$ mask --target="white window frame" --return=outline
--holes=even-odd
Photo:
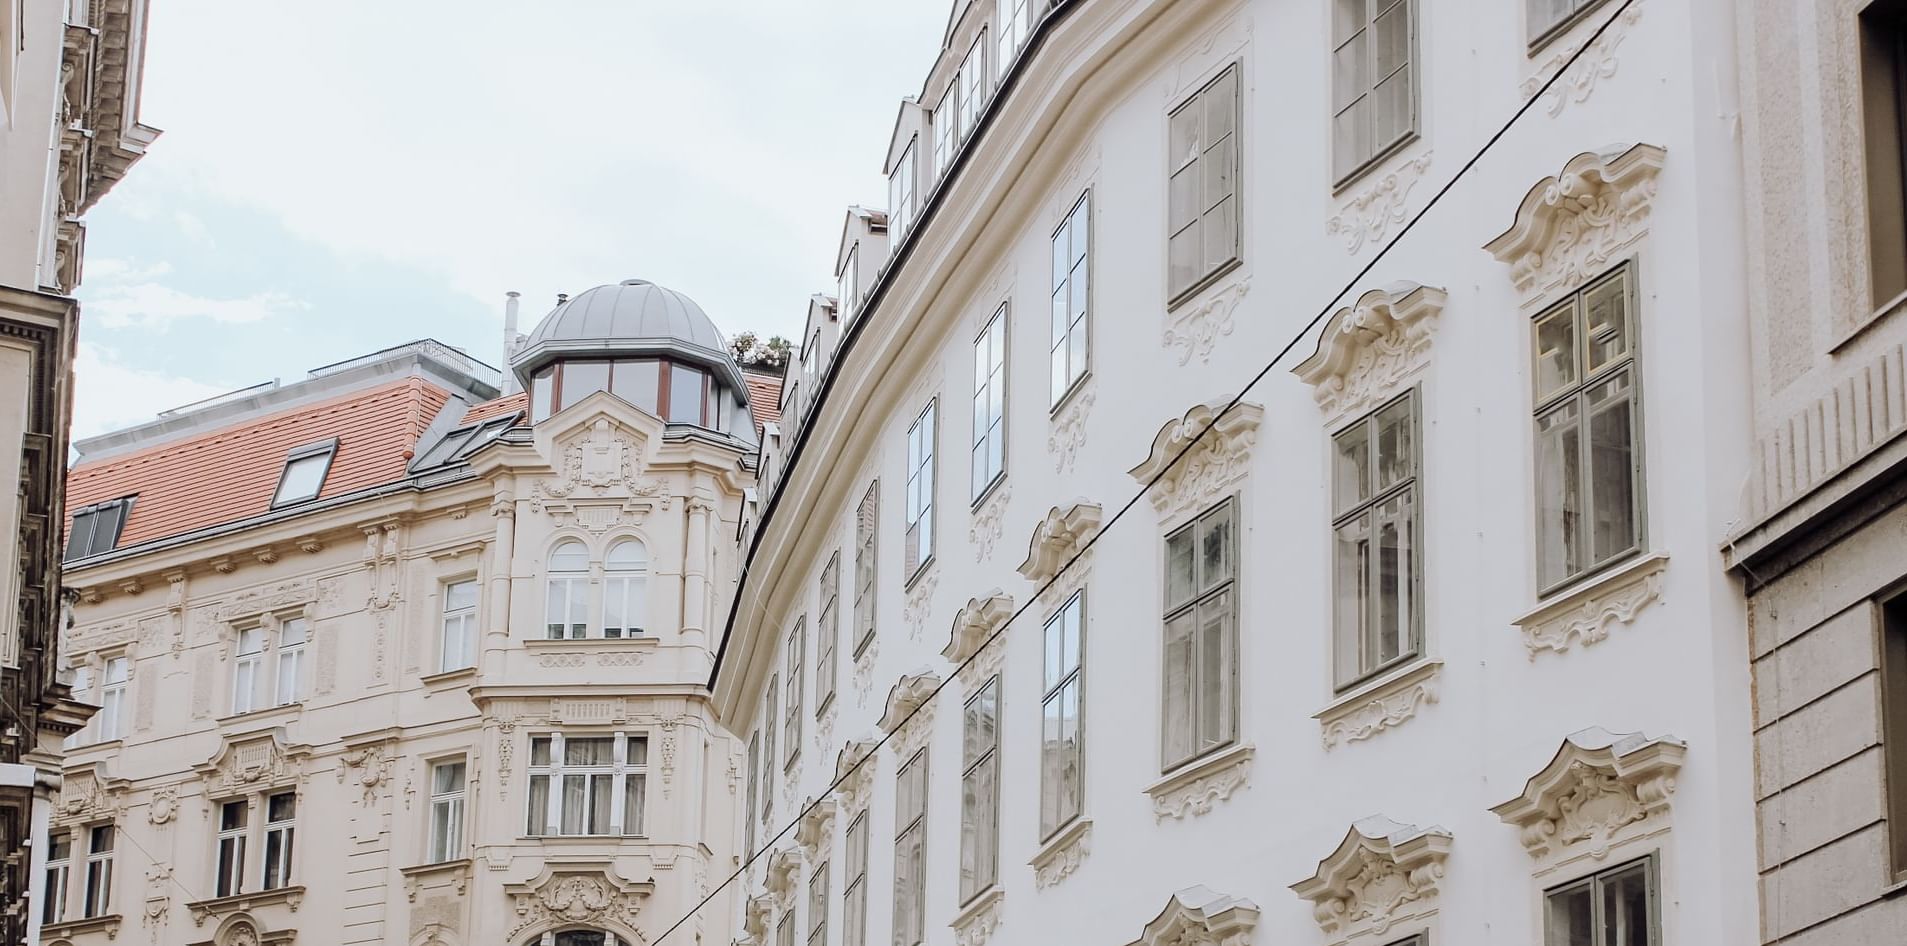
[[[851,820],[845,833],[846,882],[843,891],[843,946],[866,946],[867,902],[867,867],[869,856],[868,817],[866,812],[861,812]]]
[[[1090,373],[1092,341],[1092,190],[1088,189],[1081,194],[1050,238],[1052,269],[1051,275],[1049,355],[1051,408],[1056,411],[1083,382]]]
[[[830,865],[828,861],[822,860],[811,870],[808,885],[808,934],[806,940],[807,946],[826,946],[828,924]]]
[[[643,826],[626,824],[626,809],[633,784],[642,798],[636,813],[639,821],[645,818],[648,733],[641,731],[573,731],[550,730],[529,733],[530,764],[526,765],[527,786],[542,778],[547,786],[542,826],[547,830],[538,834],[531,818],[535,791],[526,791],[524,836],[549,838],[568,837],[639,837]],[[609,764],[566,764],[565,744],[570,739],[610,739],[612,752]],[[598,776],[609,775],[608,823],[605,832],[591,832],[587,821]],[[582,777],[584,786],[578,832],[564,831],[565,777]],[[548,764],[534,763],[537,741],[548,740]],[[639,762],[629,759],[631,740],[641,740],[644,759]]]
[[[776,763],[776,722],[780,711],[779,698],[779,674],[771,674],[764,694],[763,711],[764,724],[762,730],[764,741],[763,763],[761,773],[762,779],[761,818],[766,826],[773,810],[774,790],[774,777],[778,770]]]
[[[98,735],[101,741],[121,740],[126,734],[126,729],[129,718],[125,711],[125,701],[131,677],[131,657],[124,654],[105,658],[99,691],[99,716],[100,724]]]
[[[266,665],[265,659],[269,630],[262,623],[237,629],[233,644],[235,657],[233,667],[232,714],[237,715],[267,709],[264,673]]]
[[[1334,186],[1341,188],[1360,177],[1417,137],[1419,130],[1419,72],[1417,54],[1417,0],[1333,0],[1332,143]],[[1408,122],[1387,140],[1378,138],[1377,117],[1380,89],[1395,81],[1407,85]],[[1396,16],[1405,18],[1403,63],[1379,77],[1379,21]],[[1361,152],[1345,139],[1342,123],[1351,111],[1361,106],[1361,130],[1369,135],[1369,147]],[[1351,85],[1340,59],[1355,60],[1356,74],[1361,81]],[[1347,3],[1357,4],[1361,11],[1354,23],[1345,19],[1344,8]]]
[[[243,881],[245,877],[252,801],[248,796],[221,800],[216,803],[215,813],[217,829],[212,864],[215,876],[214,897],[234,896],[245,892]],[[227,811],[236,811],[239,816],[238,824],[229,827],[225,825],[224,816]],[[233,855],[222,871],[220,865],[228,849]]]
[[[816,695],[815,716],[820,719],[832,704],[837,690],[839,618],[839,567],[841,554],[839,549],[832,552],[819,581],[818,598],[820,606],[816,628],[817,650],[815,671],[816,677]]]
[[[1598,946],[1621,946],[1634,941],[1627,937],[1610,937],[1605,912],[1607,899],[1604,894],[1605,885],[1610,879],[1638,870],[1642,871],[1645,887],[1649,929],[1643,933],[1643,941],[1652,944],[1662,943],[1663,905],[1658,854],[1651,853],[1638,858],[1606,867],[1570,881],[1545,889],[1542,896],[1544,946],[1570,946],[1551,937],[1555,930],[1551,913],[1558,897],[1586,888],[1591,892],[1588,901],[1591,907],[1593,938]]]
[[[73,849],[77,839],[72,832],[61,831],[49,833],[49,851],[44,871],[44,898],[41,908],[41,919],[43,926],[63,922],[69,905],[68,901],[70,890]],[[63,853],[60,846],[64,842]]]
[[[750,734],[747,751],[748,755],[746,806],[744,810],[745,844],[747,856],[752,858],[756,852],[756,803],[758,798],[760,782],[760,729]],[[764,725],[772,725],[772,720],[764,720]]]
[[[997,68],[997,75],[1002,78],[1030,37],[1032,30],[1031,13],[1035,0],[998,0],[997,11],[1000,37]]]
[[[1175,308],[1208,287],[1241,262],[1244,213],[1242,209],[1242,169],[1244,165],[1240,123],[1243,93],[1243,80],[1241,64],[1233,62],[1167,113],[1168,154],[1166,267],[1167,309]],[[1221,257],[1207,250],[1204,237],[1208,221],[1224,218],[1219,208],[1231,201],[1231,241],[1228,253]],[[1233,92],[1228,129],[1215,135],[1206,122],[1212,112],[1206,107],[1206,97],[1228,86]],[[1195,265],[1182,282],[1173,270],[1173,243],[1197,230],[1198,245]],[[1230,187],[1213,200],[1205,182],[1213,160],[1226,160],[1225,142],[1229,141]],[[1188,175],[1192,213],[1182,223],[1174,212],[1174,181]],[[1180,116],[1196,124],[1198,133],[1190,138],[1191,152],[1186,155],[1170,153],[1178,147]]]
[[[546,567],[544,618],[545,636],[551,640],[568,640],[585,639],[590,635],[589,596],[592,557],[587,544],[572,537],[558,540],[552,547],[546,562],[554,562],[557,555],[573,544],[582,550],[583,564],[581,569]],[[560,623],[550,620],[556,616],[559,599],[566,619]],[[577,621],[579,607],[581,622]]]
[[[1238,644],[1240,534],[1237,498],[1228,497],[1167,534],[1165,539],[1167,574],[1164,584],[1165,613],[1162,619],[1163,646],[1161,685],[1161,772],[1169,772],[1236,742],[1238,734],[1239,664]],[[1203,556],[1202,540],[1216,528],[1224,529],[1223,573],[1206,580],[1199,572]],[[1190,543],[1190,585],[1180,597],[1174,598],[1171,576],[1173,544],[1183,538]],[[1188,621],[1185,692],[1176,694],[1172,678],[1175,622]],[[1206,661],[1203,647],[1214,646],[1206,637],[1208,612],[1220,622],[1216,629],[1223,680],[1204,680]],[[1174,697],[1184,712],[1184,719],[1173,719]],[[1215,717],[1218,732],[1203,731],[1210,717]],[[1174,735],[1181,737],[1185,745],[1174,750]],[[1216,700],[1216,708],[1206,702]]]
[[[858,314],[860,297],[858,247],[858,241],[850,246],[838,276],[838,316],[844,326],[852,324],[853,317]],[[810,352],[803,351],[804,377],[811,385],[815,382],[819,366],[809,361]]]
[[[281,889],[295,885],[293,879],[298,798],[296,791],[288,790],[265,792],[259,797],[264,816],[261,868],[259,873],[261,891]],[[271,807],[276,798],[290,798],[291,811],[288,817],[274,819]]]
[[[893,938],[894,946],[917,946],[925,940],[926,885],[924,876],[928,863],[925,830],[930,778],[926,748],[921,748],[899,766],[895,780],[895,848]],[[910,803],[909,777],[915,780]],[[909,845],[913,845],[911,864]]]
[[[445,582],[442,586],[443,608],[439,646],[438,672],[445,673],[474,666],[477,637],[478,608],[481,598],[481,586],[475,575]],[[457,598],[456,589],[469,586],[469,604],[456,604]]]
[[[427,784],[429,793],[426,863],[442,863],[462,859],[466,853],[464,840],[468,785],[468,758],[463,756],[434,760],[427,766]],[[440,783],[439,773],[456,770],[454,787],[446,787]]]
[[[872,481],[857,508],[854,613],[855,637],[851,655],[858,660],[873,642],[876,632],[876,606],[878,587],[879,483],[877,479]]]
[[[274,646],[273,707],[300,704],[305,697],[304,657],[310,642],[311,632],[309,620],[301,615],[297,615],[279,619],[273,631]],[[299,636],[294,640],[290,638],[294,632]]]
[[[1408,391],[1358,419],[1333,436],[1334,490],[1332,527],[1334,586],[1333,674],[1340,693],[1421,655],[1423,648],[1422,584],[1423,556],[1420,432],[1421,424],[1415,390]],[[1379,585],[1383,569],[1376,533],[1385,520],[1404,529],[1403,551],[1408,557],[1408,574],[1401,576],[1402,616],[1407,623],[1399,637],[1399,654],[1386,658],[1382,656]],[[1408,470],[1393,483],[1379,485],[1382,421],[1401,410],[1404,416]],[[1361,448],[1358,495],[1344,496],[1347,448]],[[1346,537],[1361,537],[1364,544],[1363,565],[1355,576],[1346,569]],[[1343,584],[1354,580],[1359,591],[1354,605]],[[1384,519],[1387,507],[1403,509],[1403,517]]]
[[[600,633],[604,639],[625,639],[645,636],[649,566],[646,544],[633,537],[621,537],[612,542],[605,556],[602,586],[603,601],[600,624]],[[638,558],[632,567],[617,563],[617,551],[632,547]],[[612,625],[610,618],[612,600],[617,604],[621,620]]]
[[[1081,589],[1068,598],[1046,622],[1043,629],[1044,676],[1042,681],[1040,787],[1040,840],[1045,843],[1083,815],[1085,789],[1083,668],[1088,615],[1085,589]],[[1077,775],[1071,800],[1062,796],[1063,785],[1057,784],[1046,758],[1048,717],[1056,713],[1062,730],[1065,722],[1065,702],[1070,689],[1074,709],[1073,726]],[[1074,642],[1070,662],[1065,647],[1068,616],[1073,623]],[[1070,811],[1064,807],[1070,800]]]
[[[935,540],[934,498],[936,485],[935,462],[938,429],[937,418],[938,398],[932,398],[909,427],[907,446],[907,512],[904,557],[909,585],[933,561]]]
[[[336,437],[291,449],[287,454],[271,505],[278,508],[314,500],[320,496],[336,453],[338,442]],[[287,488],[292,485],[292,474],[294,470],[300,470],[317,469],[316,479],[308,491],[301,488],[288,493]]]
[[[1539,21],[1535,4],[1542,0],[1524,0],[1528,49],[1532,54],[1575,26],[1608,0],[1573,0],[1573,9],[1545,23]]]
[[[902,237],[911,227],[915,221],[917,193],[916,147],[918,136],[909,139],[889,178],[889,226],[890,242],[897,246]],[[847,324],[845,313],[842,321]]]
[[[805,693],[803,666],[806,656],[807,636],[806,615],[797,619],[787,638],[784,722],[784,771],[791,771],[799,758],[802,739],[802,706]]]
[[[999,828],[1000,808],[999,735],[1001,676],[996,674],[987,678],[965,702],[963,717],[963,770],[961,778],[961,842],[958,903],[964,906],[999,882]],[[981,714],[985,716],[984,733],[977,732]]]
[[[971,500],[976,507],[1007,474],[1007,427],[1009,387],[1007,376],[1008,308],[1004,302],[985,325],[973,344],[975,389],[972,402],[972,443],[970,449]]]
[[[117,830],[112,823],[88,825],[85,829],[87,845],[81,918],[88,919],[109,915],[111,910],[114,853]],[[103,851],[99,846],[102,835],[105,839]]]

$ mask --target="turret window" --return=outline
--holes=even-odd
[[[710,373],[699,367],[662,359],[578,360],[564,361],[537,372],[531,379],[532,420],[537,423],[597,392],[607,392],[671,423],[691,424],[715,428],[721,409]]]

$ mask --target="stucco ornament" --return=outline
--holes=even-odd
[[[154,790],[147,803],[147,812],[149,823],[154,826],[163,826],[172,821],[178,814],[178,789],[176,785],[165,785]]]
[[[1069,472],[1075,464],[1086,439],[1086,423],[1096,396],[1090,381],[1086,381],[1081,389],[1074,392],[1066,404],[1052,416],[1048,439],[1048,450],[1054,461],[1056,472],[1062,474]]]
[[[1165,346],[1177,350],[1179,365],[1187,365],[1195,356],[1203,363],[1208,363],[1219,339],[1230,335],[1234,328],[1233,313],[1249,290],[1250,280],[1241,278],[1214,292],[1196,306],[1184,306],[1177,310],[1168,312],[1162,340]]]
[[[1515,621],[1522,629],[1529,658],[1534,661],[1541,651],[1567,652],[1574,644],[1586,647],[1606,640],[1614,626],[1633,624],[1642,611],[1660,599],[1668,557],[1658,553],[1607,575],[1578,591],[1563,595]]]
[[[1687,745],[1671,736],[1648,737],[1639,733],[1613,734],[1602,728],[1589,728],[1568,736],[1551,762],[1530,779],[1521,795],[1491,809],[1507,823],[1519,828],[1522,842],[1533,858],[1544,859],[1582,854],[1598,860],[1605,858],[1614,847],[1634,837],[1653,833],[1649,823],[1665,819]]]
[[[991,938],[1000,925],[1003,914],[1004,893],[1000,887],[994,886],[977,896],[972,903],[963,908],[949,924],[953,928],[956,946],[984,946]]]
[[[63,824],[76,822],[117,818],[121,812],[124,796],[130,786],[127,780],[112,777],[103,762],[65,773],[55,811],[56,820]]]
[[[1430,659],[1421,661],[1350,693],[1313,716],[1320,721],[1323,746],[1327,751],[1343,744],[1370,739],[1415,717],[1424,707],[1437,702],[1440,694],[1441,660]]]
[[[1036,889],[1044,889],[1054,886],[1076,872],[1090,853],[1091,847],[1092,820],[1081,816],[1045,843],[1028,863],[1035,871]]]
[[[933,599],[939,582],[939,570],[935,569],[922,577],[906,590],[904,612],[904,619],[908,627],[910,640],[920,641],[924,635],[926,623],[932,612]]]
[[[845,811],[850,815],[857,814],[866,810],[872,785],[875,767],[868,759],[875,747],[876,739],[868,738],[847,742],[837,755],[835,773]]]
[[[337,778],[340,784],[350,781],[360,789],[361,795],[360,802],[366,809],[376,804],[380,787],[388,780],[391,759],[383,746],[363,746],[346,750],[341,756],[337,770]]]
[[[810,862],[819,863],[826,855],[831,846],[838,805],[834,797],[824,797],[818,801],[812,800],[802,806],[803,813],[796,824],[795,841]]]
[[[1081,499],[1065,506],[1055,506],[1036,524],[1030,538],[1027,558],[1017,569],[1030,583],[1043,584],[1055,578],[1076,555],[1085,555],[1088,545],[1098,533],[1103,519],[1103,506]]]
[[[617,524],[637,521],[652,508],[668,509],[672,502],[665,481],[642,475],[654,433],[661,429],[661,422],[598,391],[582,403],[601,398],[597,413],[578,434],[575,427],[549,432],[538,429],[538,448],[556,458],[556,476],[534,481],[529,501],[532,512],[547,513],[559,520],[572,520],[598,534]],[[611,416],[611,412],[632,414],[627,423]]]
[[[1245,744],[1233,747],[1180,767],[1145,790],[1153,799],[1155,821],[1163,822],[1169,819],[1184,819],[1209,813],[1220,802],[1228,800],[1239,790],[1249,784],[1255,753],[1253,745]]]
[[[1542,90],[1545,83],[1581,51],[1588,35],[1594,35],[1594,28],[1586,23],[1581,28],[1586,31],[1585,37],[1557,47],[1519,87],[1526,100],[1543,93],[1543,106],[1551,117],[1561,114],[1571,102],[1580,103],[1587,101],[1602,81],[1613,78],[1619,70],[1618,48],[1642,15],[1644,4],[1638,0],[1619,14],[1592,46],[1545,94]]]
[[[1336,850],[1320,862],[1313,876],[1290,886],[1293,891],[1313,904],[1313,915],[1330,943],[1372,942],[1403,922],[1421,921],[1435,911],[1435,901],[1452,841],[1452,834],[1439,827],[1421,829],[1378,815],[1356,821]]]
[[[1559,174],[1537,182],[1521,202],[1512,227],[1483,247],[1511,267],[1511,277],[1526,306],[1552,300],[1606,271],[1645,236],[1660,169],[1667,155],[1663,148],[1645,143],[1597,153],[1586,152],[1570,159]]]
[[[984,595],[971,599],[955,617],[949,641],[941,655],[958,668],[957,677],[967,689],[971,690],[999,671],[1002,660],[1003,643],[994,636],[1011,616],[1014,608],[1013,599],[997,588]]]
[[[898,758],[904,761],[925,745],[932,729],[935,705],[932,696],[943,680],[938,674],[924,667],[914,673],[903,675],[890,692],[883,715],[877,725],[892,737],[891,744]]]
[[[767,858],[764,879],[766,889],[779,908],[786,909],[792,904],[799,879],[802,856],[800,852],[792,848],[783,848],[771,852]]]
[[[1223,895],[1202,885],[1181,889],[1172,895],[1163,911],[1145,926],[1143,933],[1128,946],[1250,946],[1260,912],[1252,901]]]
[[[283,785],[295,781],[301,783],[305,776],[305,762],[310,754],[309,746],[288,744],[285,739],[285,729],[279,728],[238,736],[226,735],[214,757],[194,766],[204,784],[202,794],[208,797],[238,794],[261,788]]]
[[[970,544],[973,548],[976,562],[984,562],[990,558],[994,547],[1004,532],[1004,515],[1008,503],[1010,488],[1008,484],[1000,484],[972,514],[970,521]]]
[[[1374,245],[1384,240],[1395,226],[1401,226],[1409,217],[1408,197],[1432,162],[1433,152],[1426,152],[1398,166],[1352,194],[1326,223],[1327,234],[1342,239],[1348,253],[1356,254],[1368,244]]]
[[[544,875],[526,884],[505,885],[504,891],[512,898],[517,920],[505,937],[513,940],[525,930],[583,923],[625,931],[631,930],[651,887],[646,883],[630,883],[613,874],[604,865],[572,868],[567,865],[557,872],[546,868]]]
[[[1293,373],[1313,388],[1313,397],[1327,418],[1334,419],[1362,414],[1395,394],[1412,374],[1428,363],[1433,330],[1448,298],[1444,291],[1412,283],[1398,283],[1362,294],[1352,305],[1338,309],[1324,326],[1316,352],[1293,369]]]
[[[1155,436],[1148,457],[1128,473],[1143,486],[1150,483],[1149,498],[1161,517],[1168,520],[1212,506],[1246,476],[1257,430],[1263,415],[1262,406],[1240,401],[1226,411],[1224,402],[1195,405],[1181,417],[1166,422]]]

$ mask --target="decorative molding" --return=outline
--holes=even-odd
[[[1231,335],[1234,328],[1233,313],[1250,289],[1250,279],[1241,278],[1211,293],[1198,305],[1182,307],[1175,311],[1168,311],[1162,338],[1163,346],[1178,349],[1178,364],[1185,367],[1195,355],[1203,363],[1209,363],[1211,355],[1219,339]]]
[[[1083,555],[1089,542],[1099,531],[1103,517],[1103,509],[1100,505],[1081,499],[1065,507],[1054,506],[1035,526],[1030,537],[1028,557],[1017,569],[1030,582],[1042,584],[1056,577],[1075,555]]]
[[[156,827],[168,824],[178,815],[179,808],[178,799],[178,787],[175,783],[156,787],[147,800],[147,815],[149,823]]]
[[[1590,580],[1547,600],[1535,609],[1511,621],[1521,628],[1529,658],[1533,662],[1541,651],[1567,652],[1574,643],[1587,647],[1605,640],[1615,624],[1632,625],[1643,610],[1660,599],[1664,575],[1669,559],[1668,554],[1658,552]]]
[[[1381,243],[1395,226],[1401,226],[1409,217],[1407,198],[1433,161],[1433,151],[1426,152],[1401,164],[1349,197],[1326,223],[1326,234],[1342,239],[1347,252],[1355,255],[1367,245]]]
[[[588,863],[546,863],[541,874],[526,883],[505,885],[503,891],[514,907],[515,921],[504,937],[513,943],[526,931],[552,928],[563,925],[588,924],[612,930],[625,937],[633,936],[643,904],[653,891],[653,881],[632,882],[620,877],[608,861]]]
[[[869,641],[862,653],[854,659],[853,670],[853,681],[856,692],[857,708],[865,709],[872,690],[872,676],[880,641],[877,633]]]
[[[1204,886],[1194,886],[1177,891],[1171,896],[1164,910],[1153,920],[1146,924],[1140,937],[1128,946],[1250,946],[1260,912],[1252,901],[1221,895]]]
[[[445,887],[453,888],[457,896],[463,896],[467,891],[473,862],[468,858],[399,868],[404,880],[404,888],[407,902],[415,902],[421,890]]]
[[[1313,397],[1328,419],[1358,415],[1375,407],[1394,394],[1406,379],[1429,361],[1432,332],[1448,299],[1445,291],[1412,283],[1398,283],[1362,294],[1353,305],[1339,309],[1324,326],[1315,354],[1295,367],[1292,373],[1313,387]]]
[[[803,813],[796,825],[795,840],[810,863],[818,863],[824,858],[831,846],[838,805],[834,797],[825,797],[817,801],[813,800],[802,806]]]
[[[1008,503],[1010,484],[1000,483],[970,515],[970,541],[977,563],[984,562],[991,557],[994,546],[1004,533],[1004,515]]]
[[[1642,15],[1644,3],[1635,2],[1610,24],[1597,41],[1543,97],[1543,106],[1551,117],[1560,115],[1571,101],[1579,104],[1588,100],[1602,80],[1614,78],[1619,68],[1618,48]],[[1519,87],[1525,101],[1537,96],[1546,82],[1581,51],[1586,41],[1587,37],[1556,48]],[[1591,34],[1594,30],[1586,23],[1581,26]]]
[[[1064,474],[1073,469],[1086,438],[1086,423],[1096,397],[1089,377],[1080,383],[1080,389],[1074,391],[1069,398],[1051,417],[1047,445],[1057,473]]]
[[[934,595],[938,585],[940,569],[930,568],[927,573],[906,589],[903,617],[908,629],[910,640],[919,641],[923,638],[926,623],[931,614]]]
[[[571,436],[560,444],[551,439],[546,452],[557,457],[557,476],[533,482],[529,502],[532,513],[546,513],[559,523],[573,522],[599,535],[613,526],[638,522],[651,510],[671,508],[672,500],[665,481],[641,475],[652,439],[651,431],[631,429],[600,412],[580,436]],[[618,403],[605,394],[605,402]]]
[[[1336,850],[1320,862],[1313,876],[1290,886],[1295,893],[1313,904],[1313,915],[1330,944],[1346,943],[1363,936],[1381,937],[1403,922],[1420,922],[1435,911],[1435,902],[1453,836],[1441,827],[1422,829],[1377,815],[1356,821]]]
[[[1003,645],[993,636],[1013,614],[1014,600],[997,588],[983,596],[971,599],[955,617],[949,641],[941,655],[957,668],[957,678],[968,691],[976,689],[983,681],[999,672],[1002,661]]]
[[[309,746],[287,743],[283,727],[238,735],[223,733],[219,748],[211,758],[193,766],[203,784],[201,795],[207,798],[239,794],[297,783],[302,784],[306,776],[305,765],[311,753]]]
[[[339,757],[336,775],[340,785],[348,780],[357,785],[361,793],[360,804],[368,810],[377,803],[380,788],[389,781],[396,750],[395,739],[388,739],[348,747]]]
[[[883,715],[876,725],[892,737],[892,744],[898,759],[906,761],[925,744],[932,729],[935,707],[932,697],[942,680],[939,674],[923,668],[913,674],[903,675],[890,692]]]
[[[1569,735],[1551,761],[1529,781],[1520,796],[1491,808],[1504,822],[1520,828],[1520,839],[1531,856],[1541,860],[1580,852],[1600,861],[1613,847],[1639,834],[1649,834],[1648,828],[1630,829],[1631,825],[1665,817],[1687,745],[1671,736],[1648,737],[1639,733],[1615,734],[1596,726]]]
[[[307,889],[301,885],[238,894],[220,898],[185,903],[196,927],[202,927],[207,919],[234,914],[243,915],[255,914],[262,907],[278,905],[284,905],[289,913],[297,913]],[[236,942],[237,940],[219,938],[218,942]]]
[[[851,816],[867,810],[876,766],[869,758],[877,744],[876,740],[869,738],[851,741],[844,745],[837,755],[835,773],[843,806],[843,814]]]
[[[1183,765],[1146,788],[1145,792],[1152,798],[1156,822],[1207,814],[1219,802],[1227,800],[1238,790],[1248,785],[1256,751],[1251,744],[1240,744]]]
[[[1142,485],[1153,484],[1148,496],[1161,517],[1168,520],[1209,507],[1246,476],[1263,408],[1242,400],[1220,415],[1224,402],[1195,405],[1183,417],[1168,421],[1156,433],[1147,458],[1128,472]]]
[[[953,918],[949,925],[955,931],[955,946],[985,946],[1001,923],[1003,911],[1004,890],[996,884],[979,894]]]
[[[1599,153],[1584,152],[1570,159],[1559,174],[1537,182],[1522,200],[1511,228],[1483,246],[1500,261],[1510,264],[1512,279],[1526,306],[1541,303],[1576,288],[1605,271],[1646,235],[1648,218],[1657,189],[1657,176],[1667,155],[1663,148],[1645,143]]]
[[[105,761],[64,770],[60,792],[53,811],[54,821],[61,825],[104,820],[116,821],[122,816],[126,806],[126,796],[131,786],[130,780],[111,776]]]
[[[1414,717],[1421,708],[1438,701],[1441,660],[1423,659],[1345,694],[1314,715],[1321,725],[1323,746],[1327,751],[1341,744],[1369,739]]]
[[[781,848],[770,853],[766,859],[765,882],[766,889],[779,908],[787,909],[792,906],[796,889],[799,885],[799,877],[802,860],[802,853],[792,848]]]
[[[1036,888],[1045,889],[1058,884],[1076,871],[1090,852],[1092,820],[1082,816],[1042,845],[1029,862],[1035,873]]]

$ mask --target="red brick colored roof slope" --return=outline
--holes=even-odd
[[[68,523],[74,508],[130,495],[137,496],[117,547],[124,548],[268,512],[289,450],[335,436],[338,447],[319,494],[321,499],[403,479],[418,437],[451,396],[448,391],[413,377],[135,452],[77,466],[69,474],[66,496]]]
[[[522,412],[528,408],[528,392],[519,392],[472,406],[459,423],[461,425],[475,423],[480,421]]]
[[[745,368],[743,375],[746,385],[748,398],[757,424],[778,423],[780,419],[780,399],[782,380],[780,373],[767,373]]]

